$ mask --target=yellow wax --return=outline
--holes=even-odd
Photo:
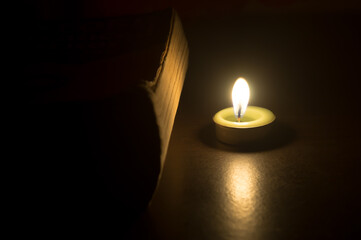
[[[254,142],[265,137],[269,132],[273,124],[271,124],[275,119],[275,115],[269,110],[264,108],[253,106],[248,106],[246,111],[240,122],[238,122],[234,114],[234,111],[232,107],[224,109],[215,114],[213,118],[215,124],[216,136],[218,140],[224,143],[234,145],[240,145],[245,143]]]
[[[240,122],[238,122],[234,114],[234,111],[232,107],[224,109],[215,114],[213,118],[214,122],[219,125],[225,127],[243,129],[261,127],[267,125],[271,123],[275,120],[275,115],[269,110],[264,108],[253,106],[248,106],[246,111]]]

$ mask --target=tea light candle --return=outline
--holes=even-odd
[[[250,93],[248,84],[246,80],[240,77],[235,83],[232,92],[233,109],[232,107],[221,110],[214,115],[213,120],[215,122],[216,136],[219,141],[233,145],[243,144],[242,143],[254,141],[263,137],[269,131],[271,123],[276,119],[275,115],[269,110],[264,108],[253,106],[248,106],[248,104]]]

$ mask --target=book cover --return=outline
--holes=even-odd
[[[24,39],[24,54],[21,60],[19,97],[18,116],[21,123],[17,131],[19,137],[16,170],[17,200],[25,216],[39,215],[46,219],[65,219],[66,225],[105,223],[109,227],[126,219],[131,222],[146,208],[150,201],[160,178],[188,63],[188,47],[179,17],[173,9],[135,16],[126,16],[114,18],[40,21],[35,23]]]

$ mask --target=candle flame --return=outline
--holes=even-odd
[[[250,92],[249,87],[247,81],[243,78],[238,78],[235,83],[233,87],[232,93],[232,97],[234,112],[235,116],[238,121],[239,122],[245,113],[247,108],[250,95]]]

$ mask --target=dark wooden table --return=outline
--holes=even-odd
[[[190,64],[176,119],[163,175],[151,205],[143,218],[134,229],[134,238],[151,239],[352,239],[360,239],[360,202],[361,149],[360,128],[360,88],[361,53],[360,14],[301,14],[297,15],[259,16],[240,16],[186,23],[185,28],[190,46]],[[231,147],[218,142],[215,137],[211,116],[221,109],[231,106],[231,90],[234,82],[241,75],[248,80],[251,90],[250,105],[262,106],[272,110],[277,118],[277,129],[269,137],[258,142],[239,147]]]

